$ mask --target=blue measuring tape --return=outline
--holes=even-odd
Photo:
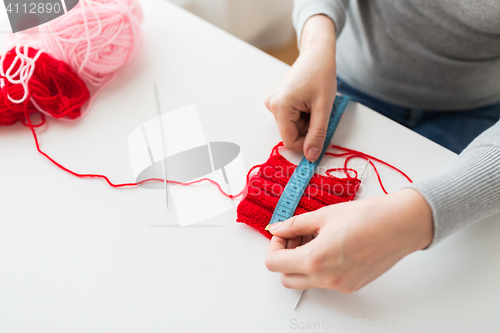
[[[319,157],[315,162],[310,162],[304,156],[292,175],[289,181],[285,187],[275,209],[270,222],[266,229],[267,231],[272,224],[284,221],[292,217],[305,190],[321,161],[329,146],[335,131],[348,104],[351,99],[346,96],[336,96],[335,100],[328,124],[327,133],[323,148]]]

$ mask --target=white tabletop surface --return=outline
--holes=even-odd
[[[318,331],[491,332],[499,330],[500,221],[498,216],[453,235],[431,250],[410,255],[377,280],[358,292],[346,296],[335,291],[310,290],[297,310],[293,310],[299,291],[285,289],[280,283],[279,275],[268,271],[263,264],[269,241],[253,229],[236,222],[234,209],[212,220],[221,227],[189,228],[167,227],[176,221],[175,206],[166,211],[163,191],[143,189],[112,189],[100,180],[82,180],[62,172],[37,153],[28,128],[17,124],[0,130],[0,332],[270,332],[311,331],[315,326]],[[280,139],[272,115],[264,108],[263,99],[287,72],[288,66],[165,1],[143,0],[145,42],[137,57],[98,98],[88,117],[71,124],[50,119],[45,129],[38,131],[42,148],[64,165],[81,172],[104,173],[117,182],[133,181],[126,139],[133,129],[156,115],[153,82],[158,82],[161,107],[164,112],[196,103],[207,141],[232,141],[241,147],[246,169],[265,161],[271,149]],[[436,175],[454,162],[456,155],[362,106],[350,105],[332,142],[376,156],[404,170],[416,181]],[[387,189],[394,192],[408,183],[396,172],[380,167]],[[372,172],[363,180],[366,190],[363,196],[382,195]]]

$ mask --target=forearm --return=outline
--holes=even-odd
[[[432,209],[434,225],[434,236],[431,246],[458,230],[482,220],[500,212],[500,121],[477,138],[462,152],[453,166],[441,175],[431,179],[413,184],[412,187],[422,194]]]

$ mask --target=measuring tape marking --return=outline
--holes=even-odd
[[[266,228],[267,231],[272,224],[284,221],[292,217],[305,190],[321,161],[329,146],[335,131],[349,102],[350,98],[346,96],[336,96],[330,117],[327,129],[327,133],[322,151],[318,159],[314,162],[310,162],[304,156],[289,180],[282,193],[274,211],[270,222]]]

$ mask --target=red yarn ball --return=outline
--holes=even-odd
[[[11,125],[25,118],[24,107],[25,109],[25,103],[19,104],[14,103],[9,100],[7,96],[11,96],[11,98],[15,99],[19,99],[23,97],[24,93],[22,85],[14,85],[9,82],[6,82],[4,87],[0,91],[0,125]],[[29,115],[36,111],[32,103],[28,103],[27,112]]]
[[[4,82],[4,86],[0,92],[0,125],[11,125],[20,120],[24,120],[26,114],[31,114],[38,111],[31,99],[33,99],[39,108],[55,118],[62,118],[77,119],[81,114],[81,108],[89,98],[89,92],[87,86],[69,66],[63,62],[55,59],[45,53],[41,53],[35,64],[35,68],[32,76],[28,84],[28,97],[24,103],[16,104],[9,100],[8,96],[15,100],[23,98],[24,92],[22,85],[10,83],[6,78],[2,78]],[[3,65],[4,73],[9,68],[16,57],[16,51],[14,47],[6,54]],[[34,58],[38,50],[33,48],[29,48],[28,54],[30,58]],[[19,68],[16,66],[13,72]]]

